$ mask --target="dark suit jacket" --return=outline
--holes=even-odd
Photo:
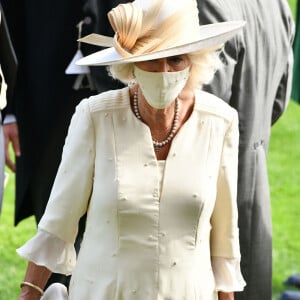
[[[267,155],[271,126],[283,113],[289,100],[291,87],[292,55],[292,44],[294,32],[294,26],[291,12],[287,0],[198,0],[200,23],[205,24],[219,21],[236,20],[246,20],[247,24],[243,32],[225,44],[224,50],[221,56],[225,67],[219,71],[211,84],[205,89],[222,98],[237,110],[239,114],[240,143],[239,148],[238,198],[240,239],[242,259],[242,272],[247,284],[244,293],[237,293],[236,299],[261,300],[271,300],[272,280],[272,250],[270,200],[267,170]]]
[[[63,0],[40,1],[30,0],[1,0],[5,9],[7,19],[19,63],[15,92],[13,96],[14,105],[9,108],[8,112],[17,115],[22,156],[17,159],[15,224],[27,217],[34,215],[39,221],[45,209],[60,160],[65,138],[71,117],[75,110],[76,106],[82,98],[91,95],[90,90],[81,90],[75,91],[72,87],[77,75],[66,75],[65,70],[72,59],[77,49],[77,38],[78,34],[76,26],[83,17],[82,11],[83,1]]]

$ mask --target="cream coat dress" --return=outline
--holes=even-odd
[[[211,262],[213,258],[223,258],[239,262],[240,257],[238,236],[236,198],[237,179],[238,123],[236,111],[214,95],[197,90],[193,112],[173,140],[168,156],[162,167],[156,158],[149,128],[135,117],[130,107],[129,90],[125,89],[110,91],[82,101],[72,119],[63,153],[62,160],[46,211],[39,225],[39,230],[59,239],[63,244],[60,255],[49,267],[55,272],[72,273],[68,299],[76,300],[217,300],[216,282]],[[78,220],[87,211],[86,230],[77,260],[72,245],[76,236]],[[30,253],[24,254],[21,247],[18,251],[21,255],[38,263],[43,261],[41,249],[45,243],[39,242]]]

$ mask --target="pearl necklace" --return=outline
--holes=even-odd
[[[169,134],[165,140],[161,141],[152,140],[155,152],[157,152],[163,147],[169,143],[171,142],[175,135],[176,129],[177,131],[178,122],[179,116],[178,118],[179,112],[179,102],[177,98],[176,97],[175,103],[174,114],[174,118],[173,120],[171,129]],[[139,111],[138,104],[138,92],[136,91],[134,92],[133,103],[133,110],[135,115],[138,119],[142,121],[142,118]]]

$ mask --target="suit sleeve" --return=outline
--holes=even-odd
[[[272,116],[272,125],[280,118],[285,111],[288,105],[290,99],[291,93],[292,82],[293,62],[293,55],[292,50],[289,55],[288,64],[287,62],[286,71],[282,77],[279,85],[277,91],[275,100],[273,105]]]
[[[222,62],[222,67],[216,73],[212,81],[203,87],[204,90],[217,96],[226,102],[235,107],[231,99],[237,99],[236,95],[240,89],[236,84],[240,81],[235,79],[240,76],[242,61],[243,63],[243,51],[241,51],[242,47],[241,38],[242,33],[239,33],[225,44],[220,54],[220,58]],[[199,18],[200,24],[204,25],[219,22],[229,21],[228,16],[230,16],[229,12],[225,10],[224,5],[217,0],[215,1],[204,1],[198,0],[199,14]],[[234,9],[233,7],[228,9]]]
[[[272,125],[278,120],[285,111],[288,105],[291,95],[292,83],[293,69],[294,61],[293,48],[293,44],[295,33],[295,27],[292,15],[289,7],[287,1],[283,1],[281,4],[283,9],[281,9],[285,26],[289,37],[289,43],[287,46],[289,49],[289,53],[285,71],[282,75],[281,80],[279,84],[273,106],[272,117]]]

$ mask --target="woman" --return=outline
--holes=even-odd
[[[120,5],[109,13],[109,20],[116,33],[115,39],[94,35],[87,37],[85,41],[113,47],[106,49],[82,59],[79,63],[91,65],[111,65],[110,72],[115,78],[131,84],[125,89],[110,91],[82,101],[74,114],[64,148],[62,160],[46,211],[40,223],[37,235],[17,252],[30,261],[22,287],[20,299],[39,299],[51,271],[72,274],[68,299],[89,300],[133,299],[146,300],[158,299],[191,300],[233,299],[233,291],[242,290],[244,285],[239,266],[240,259],[237,222],[236,195],[238,135],[237,113],[220,99],[199,90],[197,86],[209,81],[219,63],[215,49],[243,26],[243,21],[199,27],[197,5],[195,1],[167,0],[138,0],[132,3]],[[77,262],[73,244],[76,235],[78,220],[87,212],[86,228]]]

